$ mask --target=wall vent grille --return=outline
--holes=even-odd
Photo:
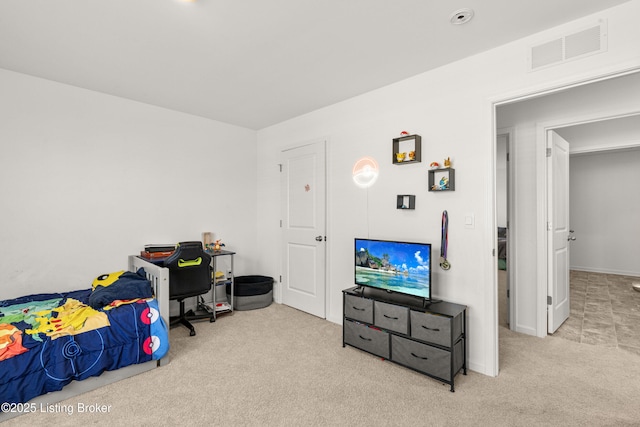
[[[606,21],[603,20],[596,24],[567,35],[535,45],[530,48],[528,57],[529,61],[529,71],[535,71],[544,68],[564,63],[568,61],[607,51],[607,28]]]

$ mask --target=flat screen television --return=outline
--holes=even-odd
[[[356,238],[354,242],[355,250],[355,268],[354,272],[356,285],[376,288],[392,292],[397,292],[418,297],[431,301],[431,243],[416,243]]]

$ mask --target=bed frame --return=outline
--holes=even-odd
[[[169,363],[168,353],[164,358],[124,367],[117,370],[103,372],[99,377],[91,377],[81,381],[72,381],[61,390],[36,397],[28,402],[37,404],[37,408],[41,404],[54,404],[77,395],[88,392],[114,382],[142,373]],[[129,255],[128,260],[128,271],[136,272],[139,268],[144,268],[147,278],[151,282],[161,316],[169,328],[169,273],[168,269],[153,264],[135,255]],[[0,423],[20,415],[20,413],[12,413],[0,412]]]

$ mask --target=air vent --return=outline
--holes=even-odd
[[[571,60],[607,51],[607,30],[606,21],[601,21],[597,24],[583,29],[577,32],[542,43],[531,47],[529,53],[529,70],[533,71],[555,65],[558,65]]]
[[[531,69],[536,69],[556,63],[560,63],[564,60],[563,53],[563,39],[558,39],[533,47],[531,50]]]

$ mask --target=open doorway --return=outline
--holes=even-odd
[[[509,326],[511,330],[541,337],[547,335],[547,258],[546,176],[546,148],[544,135],[547,129],[566,127],[571,124],[584,124],[640,111],[640,100],[632,95],[640,90],[640,73],[626,75],[561,90],[548,95],[534,97],[521,101],[507,102],[496,107],[496,129],[512,127],[514,131],[511,143],[510,158],[513,171],[512,187],[509,192],[508,205],[511,210],[508,232],[512,255],[508,266],[517,266],[510,282],[510,302]]]
[[[570,143],[571,160],[570,175],[571,186],[570,207],[570,222],[575,234],[571,243],[571,267],[570,284],[571,316],[553,335],[569,340],[598,346],[617,347],[640,354],[640,339],[635,338],[627,332],[636,330],[640,316],[635,316],[640,308],[640,295],[632,291],[632,284],[640,275],[640,267],[636,261],[640,246],[636,238],[640,233],[640,225],[637,220],[637,212],[640,207],[640,196],[636,183],[640,181],[640,114],[634,114],[555,129]]]

